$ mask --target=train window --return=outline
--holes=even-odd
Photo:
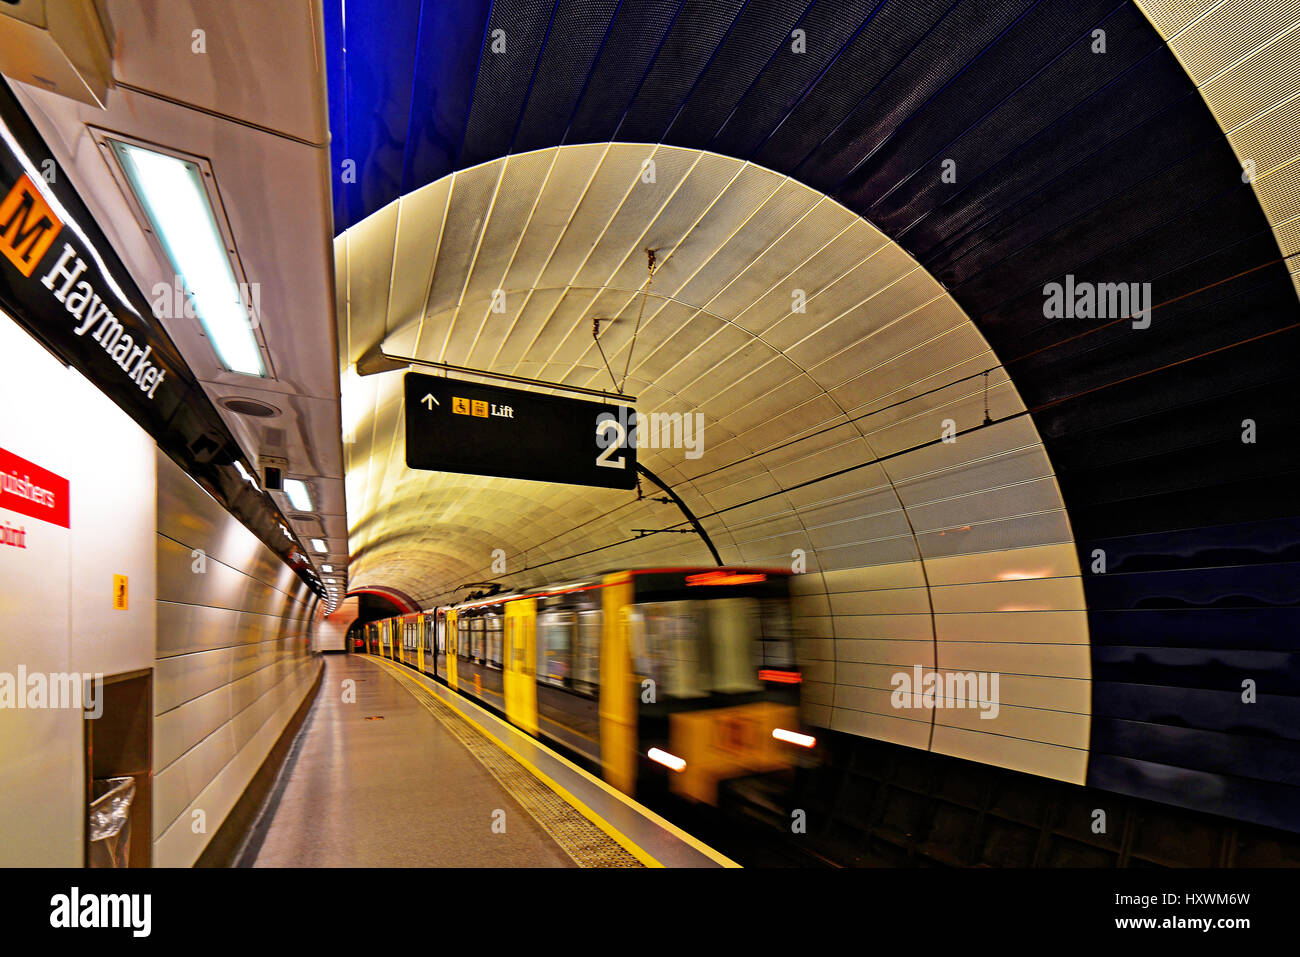
[[[599,654],[603,616],[599,609],[578,612],[577,646],[574,657],[574,684],[581,690],[593,694],[599,683]]]
[[[445,654],[445,638],[446,622],[445,617],[438,617],[436,620],[436,645],[438,654]]]
[[[796,665],[793,642],[794,632],[788,601],[768,598],[760,602],[760,622],[762,634],[760,642],[759,663],[760,667],[792,668]]]
[[[491,614],[486,617],[487,639],[487,656],[488,664],[497,668],[502,667],[502,620],[499,614]]]
[[[465,618],[458,618],[457,623],[456,656],[467,659],[470,655],[469,626],[469,620]]]
[[[575,626],[574,616],[571,611],[551,610],[538,617],[538,663],[537,674],[538,680],[562,687],[570,674],[570,662]]]
[[[483,617],[476,617],[470,621],[470,629],[472,645],[471,658],[482,662],[485,658],[485,630]]]
[[[655,681],[663,695],[679,698],[695,698],[704,696],[709,685],[707,658],[700,653],[705,649],[699,639],[701,631],[697,603],[693,601],[647,603],[641,606],[642,619],[641,626],[633,629],[633,652],[639,673]]]
[[[760,690],[762,686],[756,675],[757,658],[762,642],[754,640],[761,635],[757,602],[751,598],[717,598],[707,602],[709,618],[709,638],[712,663],[712,690],[725,694],[742,693]]]

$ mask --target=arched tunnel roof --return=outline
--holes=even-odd
[[[697,461],[660,449],[645,458],[703,519],[727,561],[765,563],[806,549],[814,704],[830,726],[1179,804],[1296,827],[1296,636],[1297,454],[1288,434],[1296,389],[1295,128],[1286,65],[1295,62],[1290,13],[1226,4],[967,2],[394,2],[327,5],[335,166],[335,207],[352,586],[396,588],[427,604],[494,576],[520,585],[625,564],[708,560],[694,535],[630,536],[629,530],[677,525],[672,508],[634,495],[409,471],[402,467],[399,375],[357,376],[355,361],[372,350],[609,389],[609,376],[589,331],[593,317],[617,317],[601,338],[616,371],[642,314],[627,383],[643,409],[703,413],[707,453]],[[932,667],[984,668],[1009,675],[1001,730],[914,725],[875,706],[884,672],[919,655]],[[1132,292],[1124,307],[1093,318],[1051,310],[1051,286]],[[1286,699],[1276,708],[1242,709],[1243,678]],[[645,290],[644,247],[661,248],[661,268]],[[943,419],[972,432],[942,443]],[[495,548],[506,552],[507,575],[491,572]]]

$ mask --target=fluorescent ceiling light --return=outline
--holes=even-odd
[[[114,140],[113,145],[128,179],[185,288],[191,293],[199,319],[222,364],[231,371],[263,378],[265,369],[240,291],[197,166],[178,158]]]
[[[332,573],[333,569],[331,565],[325,564],[321,566],[323,571],[327,573]]]
[[[319,538],[312,538],[311,543],[312,547],[319,553],[324,554],[328,553],[328,549],[324,541]]]
[[[303,480],[293,479],[284,479],[283,484],[283,490],[296,510],[309,512],[314,509],[308,488]]]

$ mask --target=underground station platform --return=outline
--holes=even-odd
[[[731,867],[736,864],[486,710],[404,666],[374,655],[327,658],[322,692],[309,713],[277,784],[241,855],[241,864],[257,867]]]

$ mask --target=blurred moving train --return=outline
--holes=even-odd
[[[799,725],[800,672],[795,661],[788,572],[782,570],[717,567],[619,571],[595,579],[494,596],[360,626],[364,647],[372,653],[403,663],[490,707],[525,732],[557,744],[600,768],[606,781],[629,795],[662,788],[697,801],[716,805],[718,783],[725,779],[780,770],[803,761],[815,742]]]

